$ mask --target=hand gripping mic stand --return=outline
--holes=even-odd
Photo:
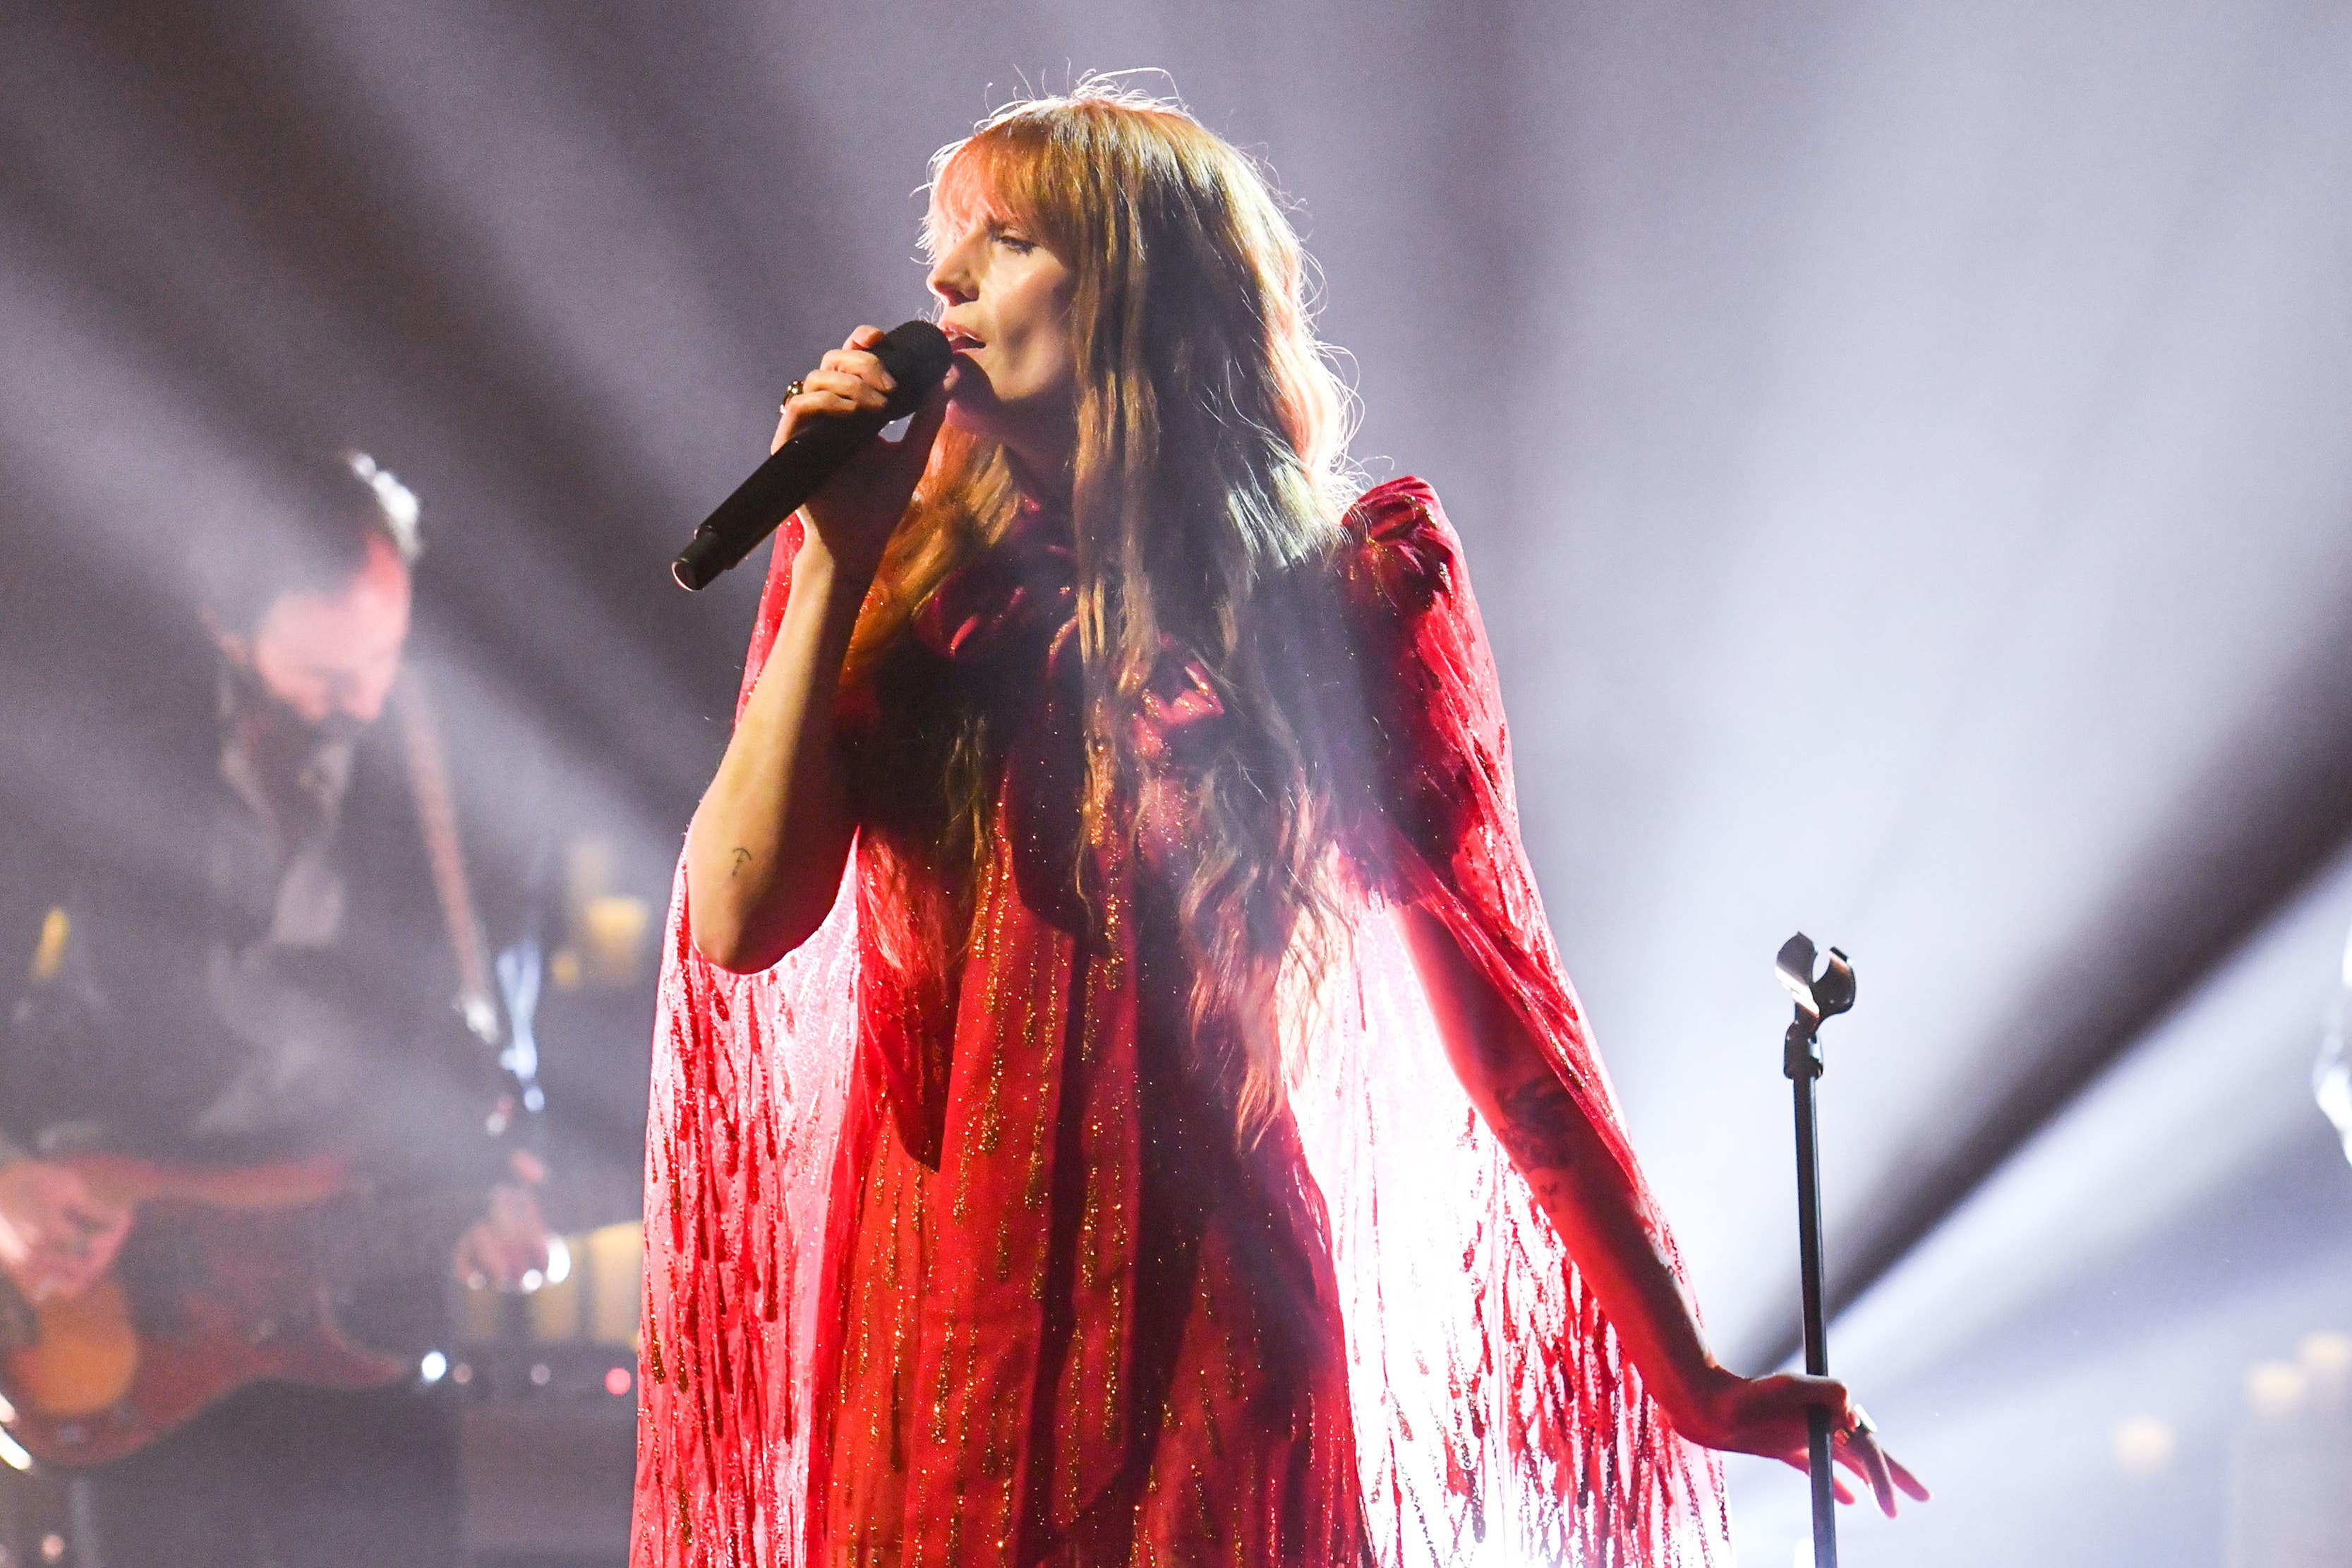
[[[1805,1366],[1808,1373],[1822,1377],[1828,1374],[1815,1086],[1824,1068],[1818,1030],[1824,1020],[1850,1010],[1856,995],[1853,972],[1843,952],[1832,947],[1825,969],[1815,978],[1816,950],[1811,939],[1800,931],[1784,943],[1777,957],[1778,976],[1795,1000],[1795,1016],[1784,1038],[1784,1072],[1791,1081],[1794,1110]],[[1831,1414],[1818,1405],[1809,1409],[1809,1449],[1815,1568],[1837,1568]]]

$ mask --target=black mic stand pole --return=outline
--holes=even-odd
[[[1811,1375],[1828,1375],[1815,1085],[1825,1068],[1818,1033],[1822,1021],[1850,1009],[1854,1000],[1854,975],[1845,954],[1832,947],[1822,975],[1814,977],[1815,947],[1801,931],[1785,942],[1777,958],[1778,976],[1795,1000],[1796,1011],[1784,1041],[1784,1072],[1791,1082],[1794,1111],[1805,1369]],[[1831,1414],[1818,1405],[1809,1409],[1809,1450],[1815,1568],[1837,1568]]]

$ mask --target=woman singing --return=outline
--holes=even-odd
[[[811,502],[778,543],[731,742],[688,835],[666,976],[648,1174],[649,1255],[635,1554],[638,1564],[1345,1564],[1469,1561],[1481,1541],[1612,1564],[1700,1562],[1725,1527],[1709,1447],[1802,1459],[1809,1405],[1833,1412],[1839,1457],[1891,1513],[1895,1488],[1924,1497],[1835,1382],[1735,1376],[1710,1357],[1547,928],[1520,844],[1496,683],[1455,537],[1428,487],[1408,478],[1353,496],[1345,458],[1345,400],[1310,330],[1298,242],[1252,163],[1175,108],[1087,89],[1006,109],[938,160],[925,237],[954,369],[896,444],[876,441]],[[890,385],[863,327],[791,390],[778,433],[880,405]]]

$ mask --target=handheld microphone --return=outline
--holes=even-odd
[[[953,352],[941,331],[929,321],[916,320],[894,328],[872,351],[895,384],[882,409],[812,420],[803,425],[705,520],[671,565],[672,575],[682,587],[697,592],[740,562],[809,499],[845,462],[887,425],[910,414],[947,375]]]

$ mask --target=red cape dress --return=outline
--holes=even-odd
[[[907,886],[861,844],[823,928],[770,972],[737,977],[701,962],[688,942],[680,868],[660,990],[647,1159],[646,1291],[634,1562],[637,1568],[1223,1563],[1304,1567],[1533,1560],[1678,1566],[1727,1554],[1719,1476],[1709,1456],[1675,1435],[1451,1068],[1390,909],[1411,900],[1438,917],[1521,1016],[1640,1190],[1612,1089],[1553,944],[1521,843],[1498,688],[1456,538],[1427,486],[1407,478],[1375,488],[1352,507],[1336,568],[1377,770],[1356,839],[1349,938],[1311,998],[1286,997],[1294,1072],[1285,1110],[1256,1141],[1237,1144],[1218,1067],[1193,1034],[1164,865],[1184,852],[1184,825],[1147,783],[1125,806],[1129,832],[1076,844],[1076,658],[1066,552],[1024,524],[938,589],[914,627],[944,679],[993,679],[1026,694],[1006,755],[968,942],[948,952]],[[1171,647],[1129,721],[1148,767],[1176,772],[1216,739],[1223,711],[1203,671]],[[778,544],[742,683],[748,698],[782,618],[796,532]],[[1102,918],[1071,904],[1088,855]]]

